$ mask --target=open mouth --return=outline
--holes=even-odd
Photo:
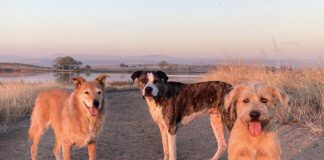
[[[88,107],[84,102],[84,104],[89,111],[90,115],[95,116],[97,116],[99,112],[99,109],[96,107]]]
[[[250,133],[253,137],[259,137],[257,136],[261,135],[262,131],[264,127],[264,125],[258,120],[253,120],[249,122],[248,123],[248,129]]]
[[[89,107],[89,111],[92,116],[97,116],[98,112],[99,112],[98,109],[98,108],[93,107]]]

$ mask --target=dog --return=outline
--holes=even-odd
[[[168,77],[163,71],[136,71],[131,76],[132,79],[137,85],[141,91],[143,97],[146,101],[148,105],[150,113],[155,123],[158,125],[162,139],[163,150],[164,154],[164,160],[172,160],[176,159],[176,133],[179,126],[188,124],[191,121],[201,116],[209,114],[212,128],[218,143],[218,148],[212,159],[220,159],[227,147],[224,136],[223,126],[220,114],[223,108],[224,100],[225,95],[232,89],[232,85],[219,81],[213,81],[189,84],[186,84],[178,82],[168,82]]]
[[[256,83],[252,84],[244,84],[236,86],[228,95],[226,95],[224,104],[226,114],[229,114],[228,121],[232,122],[235,118],[234,124],[227,122],[227,126],[231,131],[228,144],[228,160],[279,160],[281,152],[279,139],[277,135],[274,120],[275,110],[280,103],[284,106],[288,106],[288,98],[287,94],[276,87],[262,83]]]
[[[53,152],[56,159],[61,159],[61,147],[63,154],[63,159],[68,160],[70,159],[70,154],[72,146],[81,147],[87,145],[88,149],[88,155],[90,160],[95,159],[96,143],[97,137],[103,122],[105,99],[104,92],[106,75],[101,75],[91,82],[87,82],[84,78],[80,77],[71,78],[75,85],[75,89],[72,93],[68,93],[62,90],[53,90],[42,92],[37,96],[31,117],[31,122],[29,130],[29,137],[32,142],[31,151],[31,158],[35,160],[37,153],[37,146],[45,130],[50,126],[53,128],[55,136],[55,144]]]

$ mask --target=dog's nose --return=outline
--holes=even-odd
[[[99,107],[100,104],[98,100],[94,100],[93,103],[94,108],[95,107]]]
[[[153,88],[151,87],[146,87],[145,90],[146,93],[151,93],[153,90]]]
[[[256,111],[251,111],[253,112],[249,112],[251,113],[249,114],[251,118],[256,119],[260,117],[260,112]]]

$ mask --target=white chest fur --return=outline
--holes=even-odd
[[[154,122],[159,123],[163,118],[162,111],[162,107],[158,106],[153,99],[146,98],[146,101],[148,105],[150,113],[154,121]]]

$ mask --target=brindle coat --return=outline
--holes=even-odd
[[[143,97],[147,101],[153,120],[157,123],[160,128],[161,132],[165,159],[175,159],[176,157],[175,147],[171,145],[175,145],[175,136],[180,123],[185,124],[198,117],[209,113],[212,128],[218,143],[218,150],[212,159],[219,159],[226,149],[226,143],[224,138],[223,127],[221,119],[225,95],[231,91],[233,85],[219,81],[199,82],[201,83],[186,84],[178,82],[168,82],[168,77],[163,71],[137,71],[132,76],[132,78],[138,86],[142,92]],[[146,87],[150,87],[158,91],[157,95],[153,95],[150,93],[146,93]],[[166,128],[168,137],[165,137],[164,128]],[[156,110],[162,110],[158,114]]]
[[[205,82],[190,84],[186,84],[178,82],[169,82],[161,88],[158,96],[154,98],[155,102],[160,106],[162,106],[162,113],[168,127],[168,129],[171,134],[175,134],[177,130],[177,125],[181,122],[184,117],[189,116],[193,113],[201,111],[206,109],[212,112],[218,112],[223,110],[224,97],[231,90],[232,86],[227,83],[219,81],[208,81],[210,82]]]

